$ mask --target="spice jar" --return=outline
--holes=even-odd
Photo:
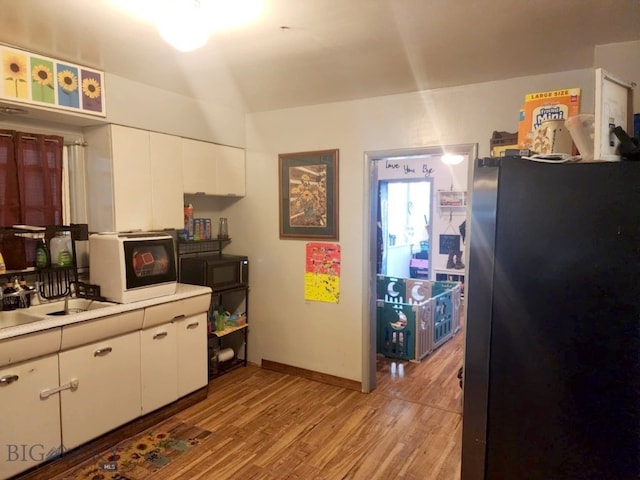
[[[223,239],[227,239],[229,235],[228,234],[228,223],[227,218],[221,217],[219,220],[219,229],[218,238]]]

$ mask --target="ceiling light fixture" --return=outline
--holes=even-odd
[[[111,0],[117,7],[131,14],[154,24],[163,39],[175,48],[184,52],[192,51],[204,46],[213,32],[236,28],[247,24],[255,20],[262,14],[264,7],[264,0]]]
[[[464,159],[464,155],[444,154],[441,158],[442,162],[448,165],[455,165],[460,164]]]
[[[182,1],[174,0],[166,3],[166,7],[156,21],[157,28],[162,38],[176,49],[185,52],[193,51],[205,45],[211,32],[208,22],[205,8],[200,0],[194,0]]]

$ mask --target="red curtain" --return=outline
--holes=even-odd
[[[42,226],[62,224],[62,164],[63,138],[59,136],[33,134],[0,129],[0,226],[6,227],[18,224]],[[0,249],[8,269],[20,269],[33,265],[35,245],[33,240],[4,235],[0,240]]]

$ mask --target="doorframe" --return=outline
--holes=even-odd
[[[478,143],[418,147],[412,148],[364,151],[364,208],[369,208],[363,214],[363,230],[365,234],[363,238],[363,260],[362,305],[363,317],[362,340],[362,392],[369,393],[376,388],[376,283],[377,262],[376,251],[377,240],[376,223],[377,196],[378,180],[376,161],[397,157],[410,157],[414,156],[431,157],[440,157],[445,154],[459,154],[467,157],[469,171],[472,172],[472,167],[477,155]],[[472,183],[468,183],[467,190],[471,187]],[[467,177],[471,180],[472,173]]]

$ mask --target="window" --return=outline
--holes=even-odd
[[[388,183],[388,232],[395,245],[418,245],[422,242],[428,241],[428,228],[431,206],[431,182],[425,181],[400,181]]]
[[[10,130],[0,130],[0,226],[6,227],[18,224],[37,225],[55,225],[62,224],[62,161],[63,138],[59,136],[24,133]],[[34,240],[3,236],[0,240],[0,247],[8,269],[22,269],[33,264],[35,247]]]
[[[383,180],[379,182],[378,201],[377,273],[408,278],[411,274],[411,266],[412,256],[429,259],[431,225],[432,193],[432,179]]]

